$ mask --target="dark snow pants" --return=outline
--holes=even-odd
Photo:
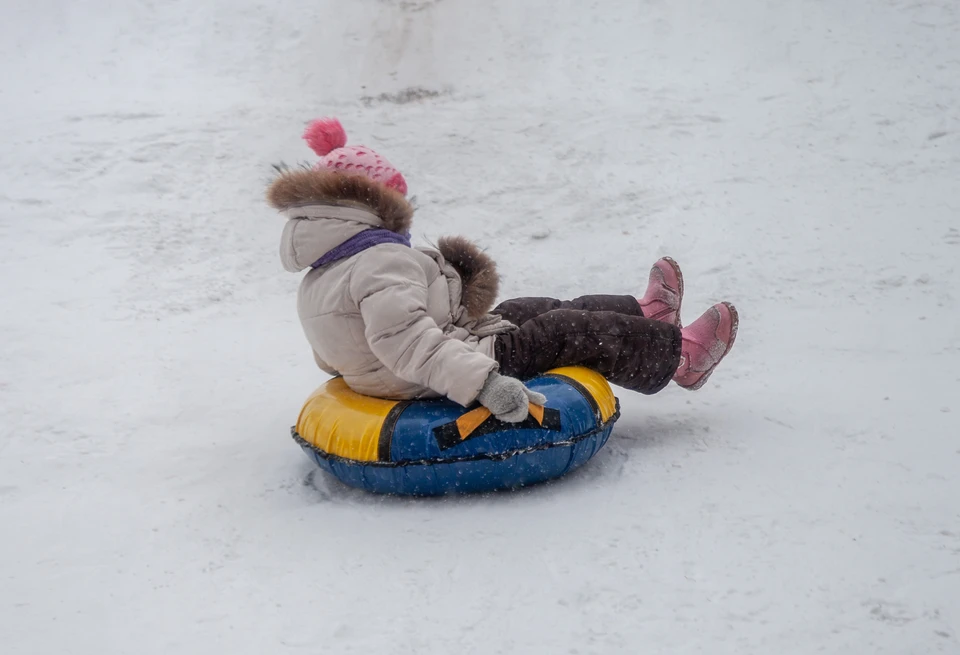
[[[681,333],[676,326],[643,317],[638,300],[631,296],[593,295],[567,301],[544,298],[525,298],[508,300],[492,311],[518,326],[518,330],[498,335],[495,342],[495,357],[500,366],[500,374],[523,379],[531,378],[552,368],[566,366],[583,366],[599,373],[613,384],[645,394],[655,394],[668,384],[679,365],[681,349]]]

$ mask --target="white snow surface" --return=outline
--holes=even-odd
[[[275,0],[76,0],[7,0],[0,30],[0,650],[5,655],[65,653],[523,653],[960,654],[960,5],[954,0],[642,0]],[[459,232],[481,242],[500,264],[505,296],[643,292],[650,263],[668,253],[685,268],[687,322],[716,300],[731,299],[741,311],[739,342],[706,388],[694,394],[672,387],[651,398],[619,391],[624,413],[607,447],[586,467],[562,481],[517,492],[427,501],[377,497],[345,488],[315,469],[288,436],[303,399],[324,379],[312,362],[294,310],[298,277],[282,271],[277,250],[282,221],[262,200],[273,162],[312,159],[299,135],[307,119],[339,115],[353,141],[377,148],[404,172],[418,205],[416,241]]]

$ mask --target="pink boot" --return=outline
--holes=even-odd
[[[716,367],[734,345],[738,328],[739,317],[736,309],[732,304],[724,302],[713,306],[692,324],[681,330],[682,340],[680,364],[673,378],[679,386],[689,390],[697,390],[705,384]]]
[[[657,261],[653,266],[650,273],[648,285],[645,295],[639,301],[644,317],[680,326],[680,310],[683,293],[683,277],[679,266],[672,258],[664,257]]]

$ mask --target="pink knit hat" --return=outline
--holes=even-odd
[[[347,174],[360,174],[381,183],[406,195],[407,185],[401,173],[396,169],[383,157],[371,149],[363,146],[354,146],[346,147],[347,137],[344,129],[337,118],[321,118],[310,123],[302,136],[314,152],[322,159],[313,167],[317,170],[328,170],[341,172]]]

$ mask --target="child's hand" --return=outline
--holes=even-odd
[[[546,404],[546,397],[541,394],[531,391],[518,379],[502,376],[495,372],[491,372],[479,394],[477,400],[492,412],[496,418],[504,422],[515,423],[524,421],[529,413],[529,403],[540,405]]]

